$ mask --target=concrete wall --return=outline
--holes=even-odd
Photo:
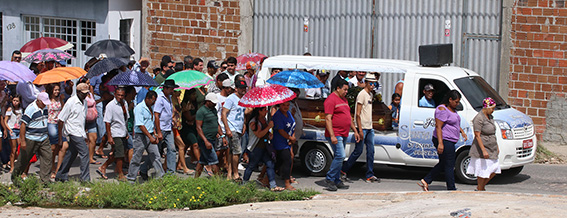
[[[512,7],[513,13],[511,21],[511,30],[510,34],[512,46],[510,50],[510,71],[508,85],[509,89],[508,98],[511,105],[520,111],[529,115],[534,121],[538,138],[548,141],[565,143],[565,138],[557,137],[557,133],[566,131],[567,124],[564,120],[567,107],[557,105],[562,105],[567,91],[567,42],[567,5],[566,1],[542,0],[516,0]],[[561,123],[557,119],[563,119]],[[562,114],[562,118],[557,116]]]

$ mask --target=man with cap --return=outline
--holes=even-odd
[[[436,106],[435,102],[433,99],[433,95],[436,93],[432,84],[427,84],[426,86],[425,84],[423,91],[424,94],[421,99],[420,97],[419,103],[419,107],[424,107],[435,108]]]
[[[306,92],[306,98],[313,99],[327,98],[327,97],[330,93],[330,89],[327,79],[328,81],[329,76],[328,71],[324,70],[317,70],[316,72],[316,76],[319,80],[319,81],[325,85],[324,87],[320,88],[310,88],[305,90]]]
[[[239,157],[242,152],[241,141],[242,134],[245,132],[244,125],[244,118],[245,108],[238,104],[239,100],[243,97],[247,90],[247,86],[245,81],[239,80],[235,82],[236,92],[230,95],[226,100],[223,106],[222,113],[222,122],[225,128],[226,134],[228,138],[228,144],[232,155],[229,159],[229,165],[227,178],[230,179],[239,180],[238,167]]]
[[[217,93],[217,98],[218,102],[216,105],[219,127],[220,125],[221,132],[218,138],[217,137],[217,142],[215,146],[215,150],[220,163],[219,167],[228,168],[228,161],[229,163],[228,154],[228,140],[225,136],[226,132],[225,131],[225,127],[222,120],[222,112],[224,104],[228,96],[233,93],[233,91],[235,88],[234,81],[231,81],[226,74],[219,74],[218,78],[219,77],[225,77],[224,81],[222,81],[221,89],[219,93]]]
[[[154,115],[155,129],[158,140],[166,146],[167,150],[166,160],[167,170],[168,173],[174,173],[176,169],[176,147],[174,142],[174,138],[172,128],[173,109],[172,105],[171,96],[173,93],[174,89],[180,87],[174,83],[174,80],[165,80],[163,87],[163,92],[158,95],[154,107]]]
[[[37,153],[40,161],[40,176],[41,182],[45,183],[49,182],[50,176],[52,153],[51,147],[48,140],[47,127],[48,110],[47,106],[51,104],[48,94],[46,92],[38,93],[37,99],[35,101],[28,105],[21,119],[20,136],[20,154],[16,163],[15,164],[12,176],[13,181],[25,171],[32,156]]]
[[[85,99],[89,93],[89,86],[85,83],[79,83],[76,87],[76,95],[73,96],[66,102],[58,116],[59,124],[59,144],[61,144],[63,135],[67,138],[69,145],[68,151],[65,155],[61,167],[56,176],[56,181],[68,181],[68,176],[69,170],[75,159],[79,154],[80,162],[80,181],[90,181],[89,160],[89,151],[85,140],[87,140],[85,129],[85,125],[87,109]]]
[[[200,153],[200,158],[196,170],[195,178],[198,178],[203,170],[203,166],[207,165],[211,167],[214,174],[218,174],[218,158],[215,151],[214,146],[219,135],[222,135],[222,131],[218,123],[218,114],[215,107],[218,102],[217,95],[213,93],[208,93],[205,98],[205,104],[199,108],[196,114],[196,128],[198,136],[198,142]]]
[[[210,60],[207,64],[207,72],[210,77],[215,78],[217,74],[218,68],[219,68],[216,64],[214,60]]]
[[[341,172],[342,175],[346,176],[346,174],[356,162],[362,153],[364,145],[366,144],[366,162],[367,160],[366,169],[366,182],[377,182],[381,181],[374,175],[373,169],[375,148],[374,150],[374,132],[372,122],[372,104],[373,96],[372,92],[376,86],[378,81],[373,73],[367,73],[364,79],[365,83],[365,88],[361,91],[359,93],[356,99],[355,112],[355,123],[357,127],[357,130],[361,140],[356,143],[354,150],[349,157],[347,162],[343,164]]]

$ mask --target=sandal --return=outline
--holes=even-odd
[[[417,181],[418,187],[419,185],[422,189],[422,190],[426,192],[430,190],[428,190],[428,186],[427,182],[424,181],[426,180],[421,179],[418,183]]]
[[[275,192],[280,192],[286,190],[286,189],[282,187],[276,186],[275,188],[271,188],[270,191]]]
[[[57,178],[56,177],[56,173],[51,173],[51,174],[50,178],[53,179]]]
[[[107,180],[108,178],[105,173],[101,173],[103,172],[99,169],[96,170],[96,171],[103,179]]]
[[[290,183],[295,184],[299,184],[296,180],[296,178],[292,177],[290,177]]]
[[[90,162],[90,164],[98,165],[103,164],[99,161],[94,161],[96,162]]]
[[[292,191],[296,191],[296,188],[292,186],[289,187],[291,188],[284,188],[285,190]]]

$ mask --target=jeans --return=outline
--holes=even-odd
[[[97,138],[96,143],[98,144],[102,142],[102,139],[103,137],[106,133],[106,129],[105,124],[103,120],[103,114],[104,116],[103,109],[103,104],[104,103],[100,102],[96,105],[97,112],[99,116],[98,116],[96,120],[98,137]],[[94,95],[94,99],[98,101],[101,97],[97,95]]]
[[[167,149],[166,158],[167,168],[167,172],[170,173],[174,173],[176,170],[177,156],[177,148],[174,142],[174,138],[173,133],[170,129],[170,131],[162,131],[163,138],[163,142]]]
[[[84,181],[88,182],[90,181],[89,160],[89,152],[88,147],[85,141],[85,138],[76,136],[69,135],[68,138],[69,145],[68,150],[64,157],[60,170],[57,173],[56,178],[63,181],[68,181],[68,176],[69,170],[77,156],[79,154],[80,162],[80,181]]]
[[[366,161],[367,165],[366,174],[366,178],[370,178],[370,177],[374,176],[373,169],[375,149],[374,146],[374,129],[363,129],[363,133],[362,138],[355,146],[353,153],[349,157],[346,163],[343,164],[342,171],[347,173],[355,163],[362,153],[364,145],[366,145]]]
[[[164,173],[161,162],[161,158],[159,153],[157,144],[151,144],[148,137],[145,135],[140,133],[136,133],[134,137],[133,155],[130,163],[127,178],[129,180],[135,180],[140,170],[140,167],[144,151],[147,151],[148,155],[147,160],[151,161],[156,172],[158,178],[163,177]]]
[[[338,184],[341,182],[340,177],[340,172],[345,156],[345,154],[344,147],[347,142],[347,137],[337,136],[336,137],[339,143],[335,144],[332,144],[331,139],[330,137],[326,137],[333,150],[334,154],[334,158],[332,162],[329,170],[326,175],[326,179],[335,183]]]
[[[267,171],[266,172],[268,176],[270,187],[271,188],[275,188],[276,186],[274,166],[274,163],[271,157],[271,156],[265,148],[263,148],[255,147],[250,153],[249,160],[249,164],[244,173],[243,180],[244,181],[249,181],[250,178],[253,171],[258,165],[259,162],[263,162],[267,167]]]
[[[424,179],[429,185],[433,180],[440,172],[444,170],[445,174],[445,178],[447,187],[447,190],[456,190],[455,184],[454,171],[456,154],[455,153],[455,146],[456,142],[452,142],[447,140],[443,140],[444,150],[443,148],[443,153],[439,155],[439,162],[434,167],[427,175]],[[437,138],[433,137],[432,141],[436,149],[439,143]]]

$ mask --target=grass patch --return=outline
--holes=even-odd
[[[555,160],[554,163],[564,163],[564,160],[563,160],[556,154],[547,149],[543,144],[544,143],[539,142],[537,146],[536,152],[536,156],[534,162],[537,163],[549,163],[553,162],[550,160]]]
[[[20,202],[27,206],[54,207],[95,208],[110,208],[156,210],[189,208],[194,209],[199,209],[253,202],[297,200],[305,200],[319,193],[312,190],[285,191],[276,193],[263,188],[258,188],[253,182],[245,185],[239,185],[220,177],[206,178],[180,178],[176,176],[166,176],[160,179],[151,180],[141,184],[133,184],[121,182],[105,182],[83,183],[76,182],[54,183],[43,187],[35,176],[31,175],[27,180],[19,181],[10,186],[0,185],[0,205],[4,205],[9,202],[13,203]]]

